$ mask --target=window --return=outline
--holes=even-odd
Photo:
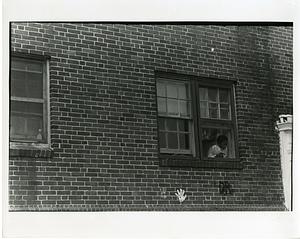
[[[208,161],[212,162],[223,161],[236,161],[237,155],[237,149],[236,144],[237,140],[234,101],[234,85],[232,81],[223,81],[215,79],[204,79],[197,77],[180,76],[176,74],[157,73],[157,97],[158,119],[159,147],[161,157],[163,158],[188,160],[189,158],[193,161]]]
[[[160,148],[161,152],[170,153],[193,154],[193,125],[191,111],[191,100],[190,87],[188,83],[184,82],[177,82],[166,80],[160,80],[157,85],[157,100],[158,104]]]
[[[33,56],[26,58],[18,56],[12,56],[11,61],[10,95],[10,142],[17,142],[41,143],[45,144],[48,143],[48,99],[47,92],[48,88],[47,71],[47,61],[42,57],[33,57]]]

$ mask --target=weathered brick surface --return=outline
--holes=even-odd
[[[10,204],[14,210],[175,210],[181,206],[174,194],[177,188],[184,188],[188,196],[182,210],[247,210],[264,209],[277,210],[282,208],[283,197],[280,166],[278,136],[274,129],[274,124],[279,114],[292,113],[292,27],[273,26],[155,25],[52,23],[12,23],[11,28],[11,50],[13,51],[51,56],[50,67],[50,100],[51,152],[38,154],[34,158],[34,152],[25,153],[11,152],[9,163]],[[239,142],[238,140],[239,155],[243,166],[243,170],[159,167],[157,136],[157,120],[154,70],[236,80],[236,104]],[[227,196],[220,195],[218,189],[219,181],[229,181],[233,186],[233,195]],[[166,188],[165,198],[162,192]]]

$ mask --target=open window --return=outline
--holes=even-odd
[[[214,162],[237,161],[237,140],[234,98],[234,83],[231,81],[224,81],[216,79],[210,79],[198,77],[180,76],[173,74],[164,73],[161,75],[157,73],[157,96],[159,148],[160,157],[165,158],[179,162],[181,159],[186,161],[190,160],[194,162]]]
[[[40,58],[27,56],[17,56],[13,55],[11,58],[10,97],[10,140],[11,142],[27,144],[45,144],[49,143],[48,140],[49,129],[48,124],[48,93],[47,60],[41,57]]]
[[[230,84],[226,87],[204,86],[200,83],[198,88],[199,98],[199,123],[200,133],[199,133],[201,153],[202,158],[222,158],[235,159],[235,153],[235,118],[233,118],[234,111],[233,98],[233,90]]]

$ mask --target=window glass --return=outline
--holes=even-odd
[[[26,79],[25,81],[26,76],[25,75],[26,73],[18,71],[12,71],[11,74],[11,96],[23,97],[27,97],[27,92]]]
[[[11,127],[10,131],[11,137],[15,138],[16,139],[22,139],[38,141],[44,139],[43,127],[43,123],[42,116],[38,116],[18,115],[12,114],[11,117]]]
[[[180,108],[180,114],[183,116],[189,116],[190,114],[190,102],[186,101],[180,101],[180,106],[179,104]]]
[[[45,142],[47,133],[46,130],[47,128],[46,123],[47,103],[46,95],[44,91],[45,81],[46,81],[44,73],[44,62],[40,62],[36,60],[31,60],[23,58],[19,58],[13,57],[11,64],[11,75],[10,82],[11,86],[10,115],[10,138],[14,141],[20,141]]]
[[[43,98],[43,79],[42,74],[38,73],[28,73],[27,76],[27,82],[26,86],[27,90],[27,97],[32,98]]]
[[[177,131],[177,119],[166,119],[167,129],[169,131]]]
[[[178,120],[178,128],[180,132],[189,132],[189,121],[187,120]]]
[[[179,134],[180,148],[181,149],[188,150],[189,148],[189,134],[181,134],[183,133]]]
[[[164,132],[160,132],[159,134],[159,138],[160,148],[166,148],[166,133]]]
[[[157,86],[157,96],[162,97],[166,97],[166,92],[165,85],[161,83],[158,83]]]
[[[177,91],[177,87],[176,85],[172,85],[168,84],[167,87],[167,97],[170,98],[178,98]]]
[[[165,130],[165,119],[164,118],[160,118],[158,119],[159,125],[159,129],[164,130]]]
[[[43,64],[36,62],[28,62],[27,65],[27,70],[30,71],[42,73],[43,65]]]
[[[216,102],[217,102],[218,94],[217,89],[213,88],[209,88],[208,91],[208,97],[209,101]]]
[[[158,98],[158,112],[161,113],[167,113],[166,100],[165,98]]]
[[[168,114],[173,115],[178,115],[179,111],[178,113],[178,100],[169,99],[168,98],[167,103]]]
[[[220,89],[219,94],[220,103],[225,103],[229,102],[229,95],[228,90],[222,89]]]
[[[199,94],[200,100],[205,101],[209,100],[208,99],[207,92],[207,88],[200,87],[199,90]]]
[[[12,100],[14,101],[11,101],[11,111],[13,112],[27,114],[35,114],[42,115],[43,113],[43,104],[41,103],[23,102],[17,101]]]
[[[178,149],[178,140],[177,133],[168,133],[168,148],[171,149]]]
[[[199,88],[200,108],[200,117],[204,118],[217,119],[223,119],[227,120],[231,119],[230,110],[229,94],[229,90],[227,89],[215,88],[208,88],[201,87]]]
[[[180,154],[182,153],[187,154],[192,154],[192,145],[190,140],[192,133],[190,123],[191,125],[191,105],[189,89],[189,85],[183,82],[177,81],[162,80],[157,82],[157,87],[161,88],[165,87],[166,95],[161,89],[157,89],[158,95],[157,93],[158,110],[159,118],[158,122],[159,132],[159,139],[160,149],[164,151],[164,152]]]
[[[27,69],[27,62],[25,61],[15,60],[14,58],[11,63],[12,69],[25,70]]]
[[[180,85],[178,86],[179,94],[179,99],[187,99],[189,98],[188,93],[188,88],[186,84],[182,85]]]

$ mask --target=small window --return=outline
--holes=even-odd
[[[11,61],[10,95],[10,140],[13,142],[24,142],[47,143],[48,131],[48,124],[47,120],[48,111],[47,106],[48,102],[47,95],[47,62],[43,60],[39,60],[12,56]]]
[[[201,144],[201,150],[203,158],[235,158],[235,141],[234,122],[232,119],[232,111],[233,106],[231,100],[232,92],[231,88],[209,87],[199,86],[199,113],[200,111],[199,124],[200,132],[199,136]]]
[[[159,80],[157,86],[157,98],[159,121],[159,139],[160,151],[163,153],[186,154],[192,154],[194,145],[193,136],[193,123],[191,109],[191,100],[190,87],[188,83],[184,82],[175,81],[167,80]]]
[[[234,84],[230,81],[224,81],[213,79],[203,79],[196,77],[183,76],[185,80],[181,80],[179,76],[170,75],[166,77],[166,73],[163,73],[163,77],[157,79],[157,97],[158,117],[159,147],[161,156],[167,156],[168,154],[185,155],[185,157],[177,157],[175,161],[180,161],[180,159],[187,160],[187,154],[193,160],[204,160],[213,162],[220,161],[235,161],[237,157],[237,149],[236,145],[237,141],[235,112],[234,105]]]

